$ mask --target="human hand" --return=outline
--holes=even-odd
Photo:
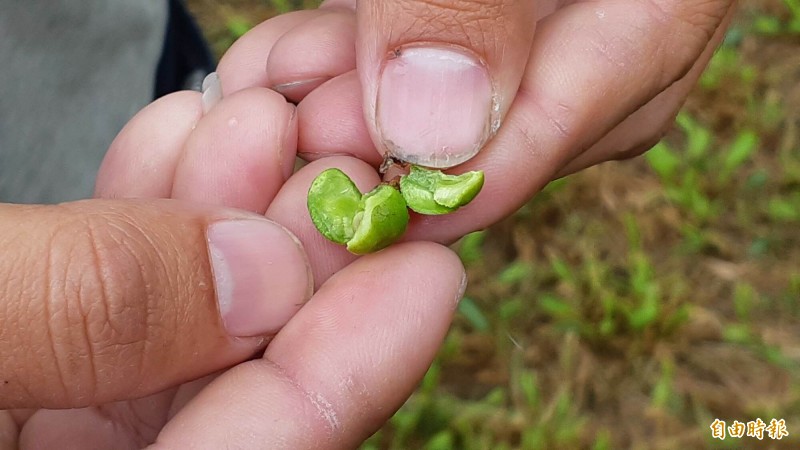
[[[455,171],[484,170],[486,182],[482,192],[471,204],[452,215],[414,218],[407,238],[449,242],[468,232],[486,227],[517,210],[549,181],[603,161],[636,156],[651,147],[666,130],[721,40],[731,16],[733,0],[702,2],[660,0],[652,2],[572,1],[428,1],[329,0],[318,10],[292,13],[265,21],[237,42],[218,66],[226,94],[251,86],[271,86],[298,103],[300,155],[311,160],[335,154],[350,154],[377,166],[387,148],[412,160],[442,162],[449,152],[454,163],[484,145],[482,151]]]
[[[329,163],[344,169],[363,187],[378,180],[371,168],[352,158],[331,158],[308,166],[284,183],[294,162],[296,125],[294,112],[278,94],[257,87],[225,98],[204,115],[198,93],[180,92],[156,102],[136,116],[115,140],[98,177],[97,199],[50,207],[5,205],[0,208],[0,284],[2,288],[0,325],[0,408],[16,408],[0,412],[0,448],[138,448],[155,442],[156,448],[276,448],[350,448],[370,435],[402,404],[427,369],[446,331],[463,286],[463,270],[453,253],[435,244],[405,244],[362,259],[343,269],[353,256],[321,245],[298,228],[295,233],[308,244],[305,251],[279,223],[289,226],[302,209],[310,180]],[[320,282],[340,271],[310,298],[312,271]]]

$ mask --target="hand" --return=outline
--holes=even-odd
[[[256,87],[225,98],[203,116],[199,94],[183,92],[159,100],[136,116],[115,140],[98,177],[97,199],[50,207],[5,205],[0,208],[0,293],[0,408],[17,408],[0,412],[0,447],[43,448],[137,448],[153,443],[164,448],[268,448],[353,447],[375,431],[407,398],[427,368],[445,334],[464,283],[463,270],[452,252],[435,244],[404,244],[345,266],[354,258],[321,245],[295,227],[297,236],[307,241],[306,252],[278,222],[291,228],[304,207],[309,181],[329,162],[343,168],[361,185],[378,181],[371,168],[352,158],[333,158],[308,166],[284,183],[294,163],[296,126],[294,110],[279,95]],[[312,271],[320,284],[337,271],[311,298]]]
[[[387,148],[405,155],[407,159],[440,162],[450,153],[455,161],[484,145],[480,153],[455,171],[485,170],[485,189],[469,207],[448,216],[418,218],[409,231],[409,238],[449,242],[468,232],[486,227],[517,210],[549,181],[603,161],[636,156],[652,146],[670,124],[720,41],[731,17],[733,0],[698,2],[677,0],[633,1],[468,1],[464,0],[430,1],[328,0],[319,10],[294,12],[265,22],[239,40],[220,63],[219,72],[226,94],[251,86],[271,86],[299,104],[299,153],[310,160],[334,154],[350,154],[377,166]]]

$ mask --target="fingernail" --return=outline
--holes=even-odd
[[[318,77],[309,79],[278,84],[271,88],[291,101],[298,102],[316,88],[331,78],[328,77]]]
[[[408,46],[397,49],[386,62],[380,78],[376,108],[377,127],[383,144],[391,155],[408,162],[438,168],[451,167],[467,160],[477,153],[489,137],[492,111],[493,88],[486,66],[476,57],[464,49],[453,47],[430,47]]]
[[[457,305],[463,298],[466,292],[468,284],[468,277],[466,272],[463,272],[462,277],[459,283],[454,303]]]
[[[206,76],[202,83],[202,99],[203,113],[207,114],[223,97],[220,79],[216,72],[212,72]]]
[[[229,335],[239,337],[268,335],[276,333],[300,308],[310,297],[312,285],[310,271],[305,254],[296,238],[281,226],[264,219],[243,219],[222,221],[211,224],[206,232],[219,309],[224,326]]]
[[[293,174],[296,162],[298,139],[298,126],[297,109],[295,105],[291,104],[286,104],[290,111],[290,119],[287,126],[280,151],[280,162],[282,169],[282,173],[285,181]]]

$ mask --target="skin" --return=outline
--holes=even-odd
[[[428,243],[406,243],[360,259],[318,234],[305,211],[305,196],[314,177],[327,168],[339,167],[366,193],[379,183],[381,135],[375,122],[377,80],[384,56],[397,46],[414,40],[451,43],[468,49],[486,61],[500,97],[496,114],[502,125],[481,152],[457,171],[484,170],[487,184],[473,203],[450,215],[413,218],[407,238],[449,242],[467,232],[486,227],[517,209],[550,180],[602,161],[633,156],[647,149],[669,124],[724,34],[731,12],[731,1],[659,0],[655,2],[582,1],[502,2],[397,2],[333,0],[319,10],[286,15],[258,26],[229,51],[218,67],[225,98],[204,117],[196,94],[182,93],[165,98],[140,113],[114,143],[98,177],[98,198],[138,197],[140,202],[100,201],[51,208],[3,206],[0,210],[1,237],[38,231],[47,237],[65,221],[106,215],[165,237],[135,251],[180,268],[158,280],[156,298],[174,299],[175,304],[205,304],[205,308],[185,308],[193,316],[213,313],[212,300],[185,288],[182,276],[197,274],[207,283],[208,256],[193,254],[200,270],[190,270],[175,257],[203,245],[202,232],[190,227],[226,212],[213,206],[230,206],[265,215],[293,232],[304,246],[317,294],[272,339],[262,357],[265,339],[232,340],[191,364],[179,364],[169,373],[154,373],[143,386],[134,371],[120,375],[91,369],[65,379],[62,370],[42,371],[40,367],[54,367],[52,355],[24,344],[2,358],[13,381],[37,380],[36,386],[0,396],[0,407],[17,408],[0,414],[0,442],[8,448],[139,447],[152,443],[157,447],[299,447],[352,448],[374,430],[405,400],[430,363],[446,331],[464,280],[459,260],[445,248]],[[28,313],[10,317],[24,335],[58,330],[49,316],[15,301],[41,298],[24,291],[17,275],[38,273],[29,265],[47,259],[47,247],[37,254],[18,239],[6,239],[0,246],[18,257],[0,268],[5,307]],[[176,358],[167,336],[148,344],[154,361],[195,361],[190,356]],[[63,395],[65,385],[76,392],[121,384],[124,388],[94,397],[89,408],[80,396]],[[219,330],[219,324],[205,319],[205,327],[186,328],[186,343]],[[314,162],[288,177],[295,152]],[[298,104],[296,113],[266,87],[276,87]],[[103,304],[103,293],[85,288],[85,300]],[[64,286],[66,280],[42,278],[32,286]],[[61,330],[79,333],[86,323],[78,320]],[[152,324],[134,320],[124,326],[137,330]],[[110,281],[125,280],[125,267],[119,268]],[[183,385],[181,381],[214,374]],[[254,354],[253,360],[230,367]]]
[[[254,53],[267,55],[257,67],[264,87],[274,78],[282,81],[325,78],[329,80],[305,95],[291,97],[298,105],[299,155],[310,160],[347,153],[377,167],[382,160],[380,139],[374,115],[378,73],[387,54],[398,44],[411,41],[444,42],[463,46],[486,60],[503,100],[499,106],[500,129],[476,157],[455,169],[454,173],[483,169],[486,181],[482,193],[468,206],[451,215],[414,217],[406,237],[448,243],[469,232],[485,228],[514,212],[550,181],[603,161],[635,157],[650,148],[668,128],[722,38],[732,16],[733,2],[725,0],[706,2],[660,0],[656,2],[614,1],[568,1],[477,2],[452,0],[447,2],[362,0],[325,1],[319,10],[296,19],[293,26],[273,30],[268,20],[235,44],[220,63],[219,72],[226,93],[247,87],[240,73],[232,83],[225,78]],[[352,58],[335,58],[333,52],[293,60],[280,49],[318,38],[323,48],[350,48]],[[303,74],[292,76],[290,67],[303,66]],[[259,37],[271,30],[269,40]],[[355,27],[342,30],[348,21]]]
[[[14,283],[21,279],[33,286],[71,286],[82,283],[52,265],[51,279],[36,281],[38,250],[18,240],[0,241],[6,255],[21,255],[0,268],[5,315],[0,315],[4,343],[16,329],[19,345],[0,345],[5,383],[0,397],[0,448],[155,448],[228,447],[351,448],[371,434],[405,401],[432,361],[465,286],[463,268],[452,251],[432,243],[407,243],[350,264],[356,256],[320,237],[316,230],[293,222],[305,208],[305,198],[312,179],[327,167],[340,167],[365,191],[379,181],[370,167],[353,158],[331,158],[309,165],[284,182],[284,158],[294,159],[295,114],[280,95],[256,87],[225,98],[206,115],[200,113],[199,93],[177,93],[161,99],[137,115],[114,142],[98,176],[97,200],[48,207],[0,206],[2,237],[39,232],[46,234],[68,222],[80,225],[88,217],[110,217],[111,230],[139,229],[153,240],[129,248],[135,258],[163,261],[170,273],[144,276],[156,298],[171,299],[151,314],[117,314],[113,311],[147,311],[154,306],[139,295],[133,269],[108,260],[98,266],[91,252],[83,252],[81,227],[62,231],[66,238],[50,242],[49,254],[71,249],[73,266],[84,257],[86,270],[103,270],[107,274],[102,292],[86,282],[79,290],[79,303],[107,313],[64,324],[31,304],[40,295]],[[277,334],[247,338],[224,337],[214,305],[213,291],[185,287],[210,283],[202,224],[219,216],[248,216],[263,213],[288,227],[305,243],[307,258],[321,288]],[[118,351],[96,353],[98,349],[120,349],[117,339],[90,332],[92,347],[81,348],[83,339],[52,341],[76,346],[47,351],[34,339],[45,334],[84,333],[105,326],[106,316],[116,329],[129,331],[146,352],[132,353],[122,366],[110,359],[124,354]],[[243,117],[272,127],[230,135],[231,117]],[[57,360],[69,350],[93,356],[74,359],[80,363],[66,372]],[[218,162],[221,153],[256,177],[230,176],[230,168]],[[42,291],[55,313],[65,293]],[[110,298],[121,299],[128,307],[116,308]],[[396,261],[421,261],[399,268]],[[164,330],[166,334],[151,332],[136,336],[142,330]],[[107,370],[115,364],[126,370]],[[375,299],[377,289],[387,293]]]

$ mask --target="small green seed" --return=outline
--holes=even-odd
[[[349,177],[340,170],[334,168],[325,170],[314,179],[308,193],[307,205],[312,221],[321,234],[331,241],[341,244],[345,244],[355,235],[355,227],[353,222],[357,214],[363,210],[361,193]]]
[[[356,254],[364,254],[380,250],[399,239],[405,231],[409,220],[409,216],[405,200],[396,188],[383,183],[363,196],[348,176],[338,169],[327,169],[315,178],[309,190],[307,204],[312,221],[323,236],[332,241],[341,244],[346,244],[349,251]]]
[[[438,170],[432,170],[412,165],[409,174],[400,178],[400,188],[409,208],[420,214],[433,215],[438,215],[450,213],[472,201],[482,188],[484,183],[483,171],[474,171],[465,173],[461,175],[447,175]]]
[[[350,178],[339,169],[327,169],[314,179],[308,193],[307,205],[313,223],[323,236],[336,243],[345,244],[351,253],[364,254],[380,250],[392,244],[404,234],[409,221],[408,207],[421,214],[435,215],[450,213],[471,202],[480,191],[484,182],[483,172],[475,171],[456,176],[412,165],[409,174],[401,177],[399,182],[400,190],[390,184],[382,184],[363,196]]]
[[[407,205],[403,197],[397,189],[388,185],[382,184],[363,196],[362,200],[364,208],[363,213],[359,213],[354,236],[347,243],[347,249],[354,254],[366,254],[385,248],[400,238],[406,230],[409,220]]]

